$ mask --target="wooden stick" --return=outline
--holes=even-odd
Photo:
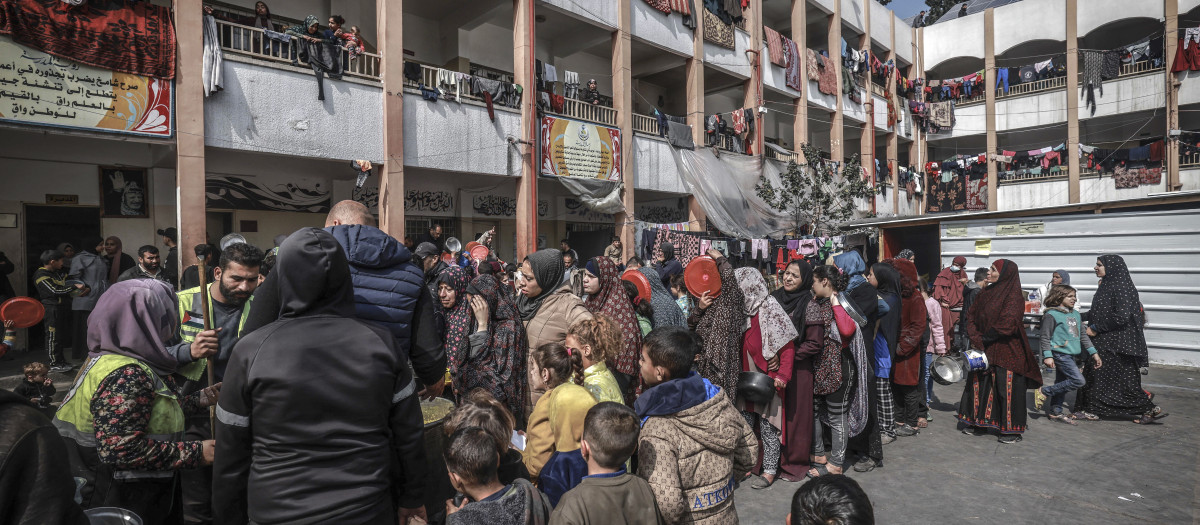
[[[212,321],[210,318],[210,302],[205,261],[208,255],[206,250],[203,257],[198,260],[198,270],[200,286],[201,305],[203,324],[203,329],[207,331],[212,329]],[[215,384],[214,357],[209,355],[206,365],[208,384],[209,388]],[[210,431],[215,438],[215,405],[209,406],[210,426]]]

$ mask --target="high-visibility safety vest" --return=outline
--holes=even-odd
[[[199,286],[180,291],[177,295],[180,320],[179,334],[182,342],[191,343],[199,333],[203,331],[203,319],[192,319],[188,312],[197,312],[201,303]],[[177,372],[190,380],[195,381],[199,380],[208,360],[202,359],[181,367]],[[250,312],[252,299],[246,301],[243,306],[236,336],[240,339],[242,330]],[[202,314],[214,321],[212,303],[210,299],[208,310]]]
[[[154,399],[152,403],[150,419],[145,432],[147,438],[167,442],[181,441],[185,428],[185,418],[176,393],[146,364],[138,359],[117,355],[109,354],[90,359],[57,411],[53,422],[62,437],[72,441],[79,447],[96,453],[98,446],[95,434],[94,417],[89,406],[101,382],[110,374],[120,368],[130,365],[136,365],[154,381]],[[175,471],[156,471],[111,469],[112,477],[117,480],[168,479],[174,477]]]

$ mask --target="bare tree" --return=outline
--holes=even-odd
[[[781,174],[779,185],[774,184],[762,176],[756,185],[757,195],[778,212],[790,214],[795,220],[798,228],[807,225],[810,231],[842,232],[843,224],[853,218],[855,207],[855,199],[874,199],[874,190],[867,179],[863,177],[859,157],[855,154],[841,166],[840,174],[833,162],[820,158],[820,152],[808,143],[800,145],[804,158],[804,164],[790,162],[787,171]]]

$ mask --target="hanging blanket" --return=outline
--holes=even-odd
[[[782,37],[783,41],[782,44],[785,51],[785,57],[786,61],[785,68],[785,82],[786,86],[797,91],[802,91],[801,61],[801,57],[796,43],[790,39]]]
[[[47,53],[104,69],[165,79],[174,79],[176,38],[169,7],[130,0],[112,0],[90,3],[74,7],[58,0],[0,0],[0,34],[9,34],[18,43],[38,49]]]
[[[204,35],[203,39],[202,76],[203,92],[206,97],[222,89],[222,72],[223,54],[219,43],[217,26],[213,16],[206,14],[203,18]]]
[[[1083,79],[1082,84],[1084,89],[1085,107],[1090,108],[1090,114],[1094,116],[1096,109],[1096,90],[1102,97],[1102,80],[1105,67],[1105,52],[1101,51],[1086,50],[1080,52]]]
[[[296,40],[299,47],[298,58],[302,61],[307,62],[313,70],[318,84],[318,100],[324,101],[323,76],[327,74],[332,79],[340,79],[343,72],[343,65],[341,59],[342,49],[334,43],[324,40],[315,42]]]
[[[974,211],[985,210],[988,208],[987,202],[988,192],[988,176],[985,171],[983,174],[973,174],[969,175],[966,189],[966,209]]]
[[[807,57],[806,67],[808,79],[814,81],[820,81],[820,64],[822,63],[818,58],[820,55],[810,48],[806,49]]]
[[[652,8],[666,14],[670,14],[671,10],[671,3],[667,0],[645,0],[646,3]]]
[[[680,13],[686,17],[691,16],[691,5],[692,0],[669,0],[670,9]]]
[[[940,128],[947,129],[953,127],[954,122],[953,109],[953,102],[932,102],[926,104],[929,111],[929,120]]]
[[[733,25],[722,22],[719,17],[707,9],[703,10],[703,32],[704,40],[724,48],[735,49]]]
[[[771,63],[780,66],[785,66],[784,52],[784,47],[781,39],[783,38],[778,32],[771,28],[764,26],[764,34],[768,48],[769,59]]]
[[[820,76],[818,86],[820,92],[827,95],[838,95],[838,88],[837,73],[835,68],[839,67],[836,61],[823,55],[818,55],[819,59],[823,60],[823,65],[820,72]]]

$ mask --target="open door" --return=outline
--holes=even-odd
[[[88,206],[54,206],[25,204],[26,291],[27,295],[37,298],[37,293],[33,284],[33,275],[41,265],[40,258],[44,251],[57,248],[60,243],[70,242],[78,251],[82,249],[81,242],[85,238],[101,235],[100,208]],[[40,324],[27,330],[28,338],[28,348],[39,349],[43,347],[44,331]],[[71,330],[62,330],[64,349],[72,343],[69,339]],[[64,306],[70,308],[69,303]]]

